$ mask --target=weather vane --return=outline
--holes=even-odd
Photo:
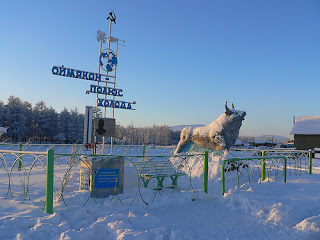
[[[105,43],[106,41],[105,42],[106,36],[106,35],[103,31],[99,30],[97,32],[97,40],[98,42],[102,42]]]
[[[109,17],[108,15],[107,20],[109,20],[109,19],[116,24],[116,16],[113,10],[112,9],[110,13],[109,11]]]

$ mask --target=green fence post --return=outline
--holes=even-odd
[[[224,172],[225,159],[222,163],[222,169],[221,167],[222,171],[221,173],[222,175],[222,196],[224,196],[225,190],[225,170]]]
[[[203,189],[205,193],[208,193],[208,151],[205,151],[204,154],[204,161],[203,176]]]
[[[92,155],[96,155],[96,145],[97,144],[93,143],[92,151]]]
[[[286,183],[286,178],[287,164],[287,160],[285,156],[284,158],[284,171],[283,169],[284,173],[284,183]]]
[[[265,159],[262,159],[262,167],[261,171],[262,169],[261,181],[264,181],[265,179]],[[262,156],[265,156],[265,151],[262,151]]]
[[[312,174],[312,149],[309,149],[309,174]]]
[[[48,213],[52,214],[53,212],[53,184],[54,160],[54,150],[50,149],[52,150],[48,150],[47,155],[47,168],[46,191],[46,213]]]
[[[144,143],[142,151],[143,155],[144,158],[145,154],[145,145]]]
[[[19,154],[18,169],[18,171],[20,171],[22,167],[22,163],[21,158],[22,158],[20,154]],[[23,143],[21,142],[19,142],[19,149],[17,150],[22,151],[23,149]]]

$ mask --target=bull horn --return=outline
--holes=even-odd
[[[232,102],[232,109],[234,109],[234,104]]]
[[[232,111],[228,108],[227,104],[227,100],[225,103],[225,107],[226,111],[230,111],[230,112]]]

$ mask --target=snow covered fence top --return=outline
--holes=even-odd
[[[293,127],[290,133],[291,134],[311,135],[320,135],[320,116],[305,116],[297,118],[296,122]]]

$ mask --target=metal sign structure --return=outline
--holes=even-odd
[[[81,79],[86,80],[101,82],[105,82],[114,83],[110,81],[108,81],[109,77],[106,75],[79,70],[69,68],[65,68],[62,64],[61,68],[60,66],[53,66],[52,70],[52,74],[55,75],[63,76],[68,77]],[[112,77],[114,76],[109,76]]]
[[[117,58],[119,43],[122,47],[123,45],[118,42],[126,42],[111,36],[112,23],[116,24],[116,14],[112,11],[106,19],[110,21],[109,26],[109,35],[106,42],[106,35],[102,30],[97,31],[97,39],[100,44],[98,67],[98,73],[91,72],[69,68],[65,68],[64,66],[52,66],[52,74],[55,75],[92,81],[96,82],[98,85],[90,85],[90,89],[86,91],[86,95],[92,93],[96,94],[96,111],[98,111],[98,107],[104,108],[104,119],[107,119],[107,108],[112,108],[111,116],[114,121],[115,115],[114,109],[119,109],[136,110],[131,106],[137,103],[135,101],[129,102],[116,100],[116,97],[123,97],[123,90],[116,88],[116,73],[118,62],[118,56]],[[85,128],[84,139],[86,143],[91,143],[89,132],[92,132],[92,125],[87,122],[91,120],[87,119],[85,123]],[[94,142],[96,142],[96,136],[103,136],[103,152],[104,154],[104,144],[105,140],[104,137],[107,135],[95,133]],[[113,142],[114,133],[108,135],[110,137],[111,135],[111,146]],[[108,43],[108,47],[102,50],[103,45],[107,42]],[[111,47],[111,43],[115,44],[115,51]],[[94,116],[88,114],[87,109],[86,114],[89,118]],[[101,94],[105,97],[100,97]],[[99,84],[105,84],[103,86]],[[102,71],[106,73],[101,73]]]
[[[110,49],[106,49],[101,52],[99,59],[99,63],[101,68],[106,71],[111,72],[116,68],[118,61],[117,63],[117,58],[115,53]]]
[[[87,106],[86,107],[85,113],[84,126],[84,131],[83,144],[91,144],[92,138],[92,125],[93,111],[93,107]]]

